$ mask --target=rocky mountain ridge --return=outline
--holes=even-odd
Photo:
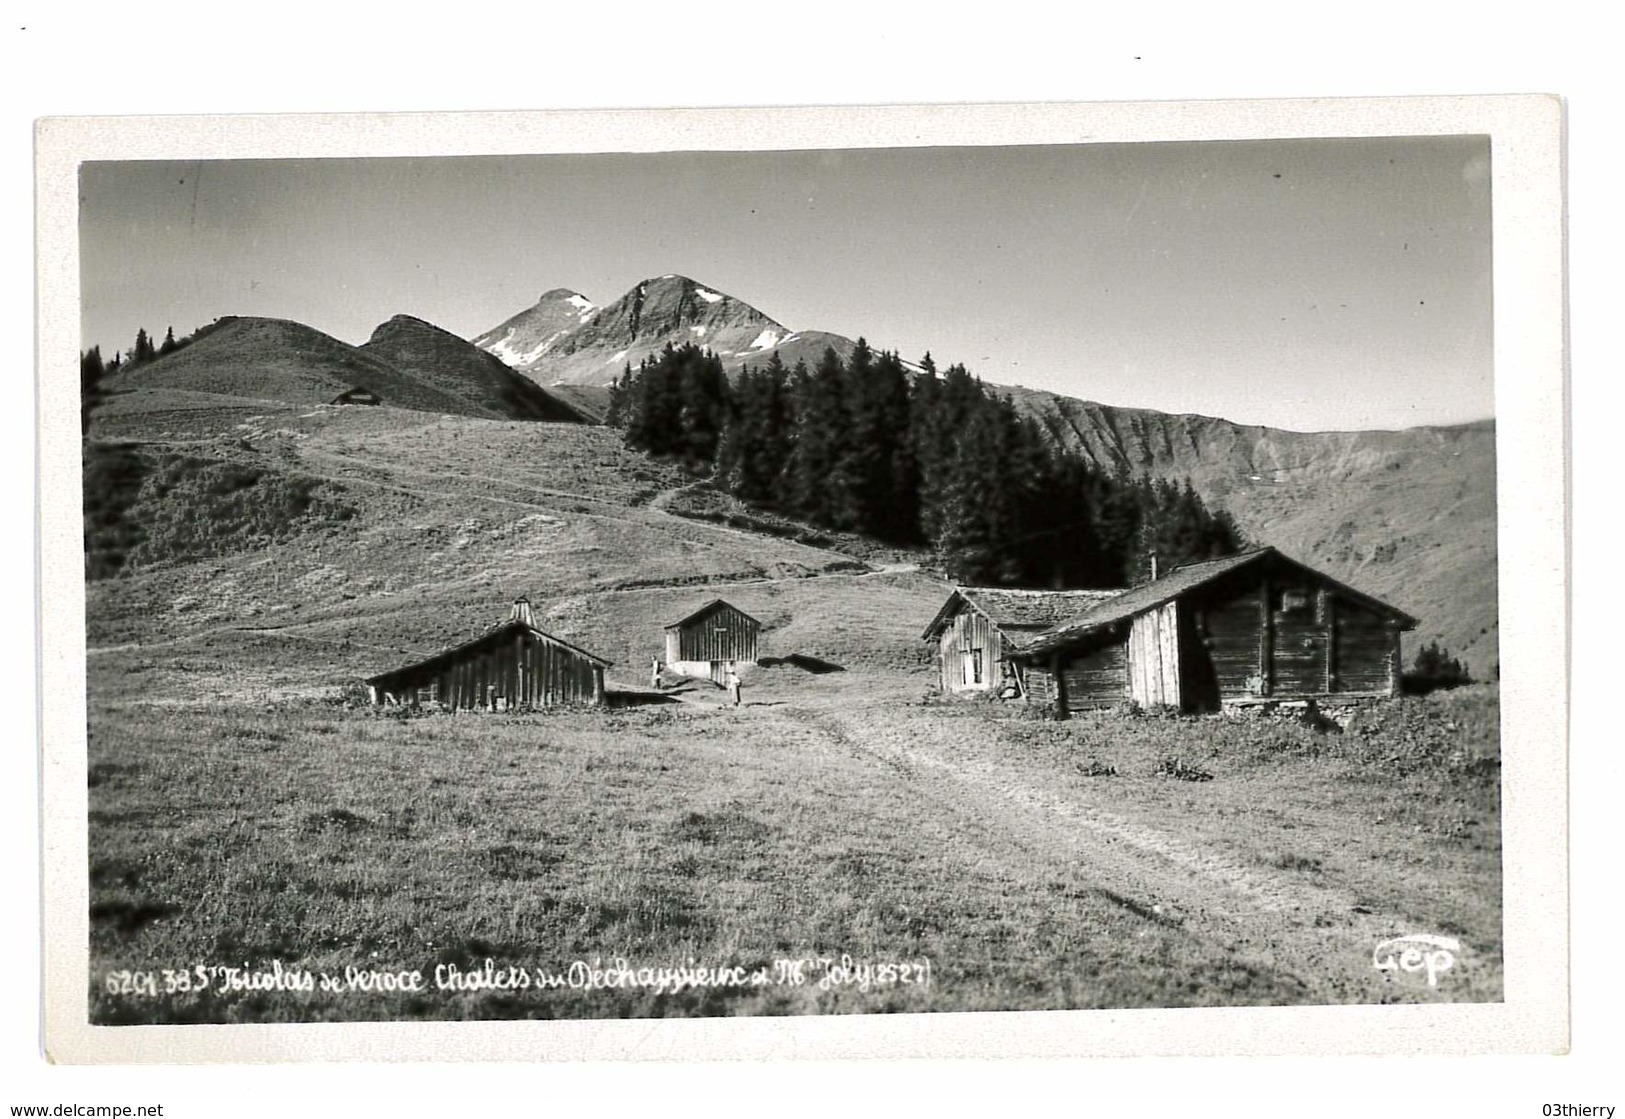
[[[626,368],[658,354],[665,345],[700,344],[723,358],[731,373],[744,364],[763,365],[776,353],[788,367],[803,359],[812,366],[829,346],[844,357],[853,348],[852,340],[823,331],[792,330],[740,299],[675,273],[641,281],[616,300],[600,308],[572,289],[560,288],[544,293],[537,303],[471,340],[541,385],[609,386]]]

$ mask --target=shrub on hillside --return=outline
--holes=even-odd
[[[114,496],[96,498],[103,506],[100,523],[119,526],[116,531],[103,528],[103,535],[113,543],[101,543],[101,574],[112,574],[121,568],[190,560],[250,550],[285,540],[298,533],[355,517],[356,508],[336,498],[332,487],[313,478],[224,461],[167,454],[155,462],[145,460],[137,487],[127,484]],[[91,528],[90,489],[87,477],[87,542]]]
[[[1402,688],[1406,694],[1423,695],[1439,690],[1459,687],[1473,682],[1470,672],[1457,658],[1451,656],[1449,651],[1435,640],[1418,650],[1412,669],[1402,675]]]

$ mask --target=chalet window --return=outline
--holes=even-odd
[[[963,654],[963,682],[968,685],[979,684],[983,682],[982,655],[983,650],[979,647],[970,647]]]
[[[1280,609],[1282,613],[1291,613],[1305,611],[1310,607],[1310,597],[1306,592],[1289,590],[1282,593]]]

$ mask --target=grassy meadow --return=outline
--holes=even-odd
[[[329,699],[162,705],[127,696],[93,713],[90,762],[91,1016],[98,1023],[589,1017],[1145,1007],[1500,998],[1499,832],[1495,694],[1485,689],[1400,701],[1336,734],[1291,725],[1100,715],[1051,724],[994,704],[910,702],[899,694],[853,705],[845,674],[778,681],[790,669],[757,673],[737,711],[702,691],[673,704],[552,713],[402,717]],[[109,974],[213,966],[320,971],[509,967],[565,972],[575,960],[774,968],[779,959],[841,958],[930,965],[928,984],[615,989],[117,993]],[[1438,989],[1391,981],[1370,966],[1378,940],[1421,930],[1460,936],[1468,953]]]

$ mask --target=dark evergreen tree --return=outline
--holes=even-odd
[[[629,361],[623,368],[623,373],[610,385],[605,417],[605,425],[623,429],[627,426],[628,405],[631,392],[632,371]]]
[[[156,355],[155,350],[150,338],[144,328],[139,327],[134,349],[131,355],[131,364],[137,364],[152,360]]]
[[[710,470],[715,483],[749,504],[779,511],[821,526],[902,543],[930,543],[951,576],[959,581],[1030,586],[1123,586],[1149,579],[1153,552],[1161,571],[1235,551],[1242,541],[1227,513],[1208,509],[1190,483],[1113,477],[1056,447],[1052,434],[1019,413],[1011,398],[990,393],[960,364],[939,375],[929,353],[912,379],[895,353],[876,353],[861,338],[846,362],[830,347],[811,373],[803,362],[788,372],[775,354],[766,368],[744,367],[731,387],[717,355],[686,343],[625,369],[611,391],[610,414],[630,445]]]
[[[834,348],[826,348],[816,370],[798,386],[801,394],[793,401],[796,418],[794,445],[786,468],[791,512],[821,525],[843,529],[851,527],[852,513],[849,482],[845,474],[846,414],[843,387],[846,371]]]
[[[100,402],[102,394],[102,383],[108,373],[100,354],[99,346],[93,346],[90,350],[81,353],[81,419],[83,432],[88,430],[90,412]]]
[[[172,325],[167,328],[165,337],[163,341],[160,345],[157,352],[159,356],[167,355],[175,351],[178,347],[174,334]]]

